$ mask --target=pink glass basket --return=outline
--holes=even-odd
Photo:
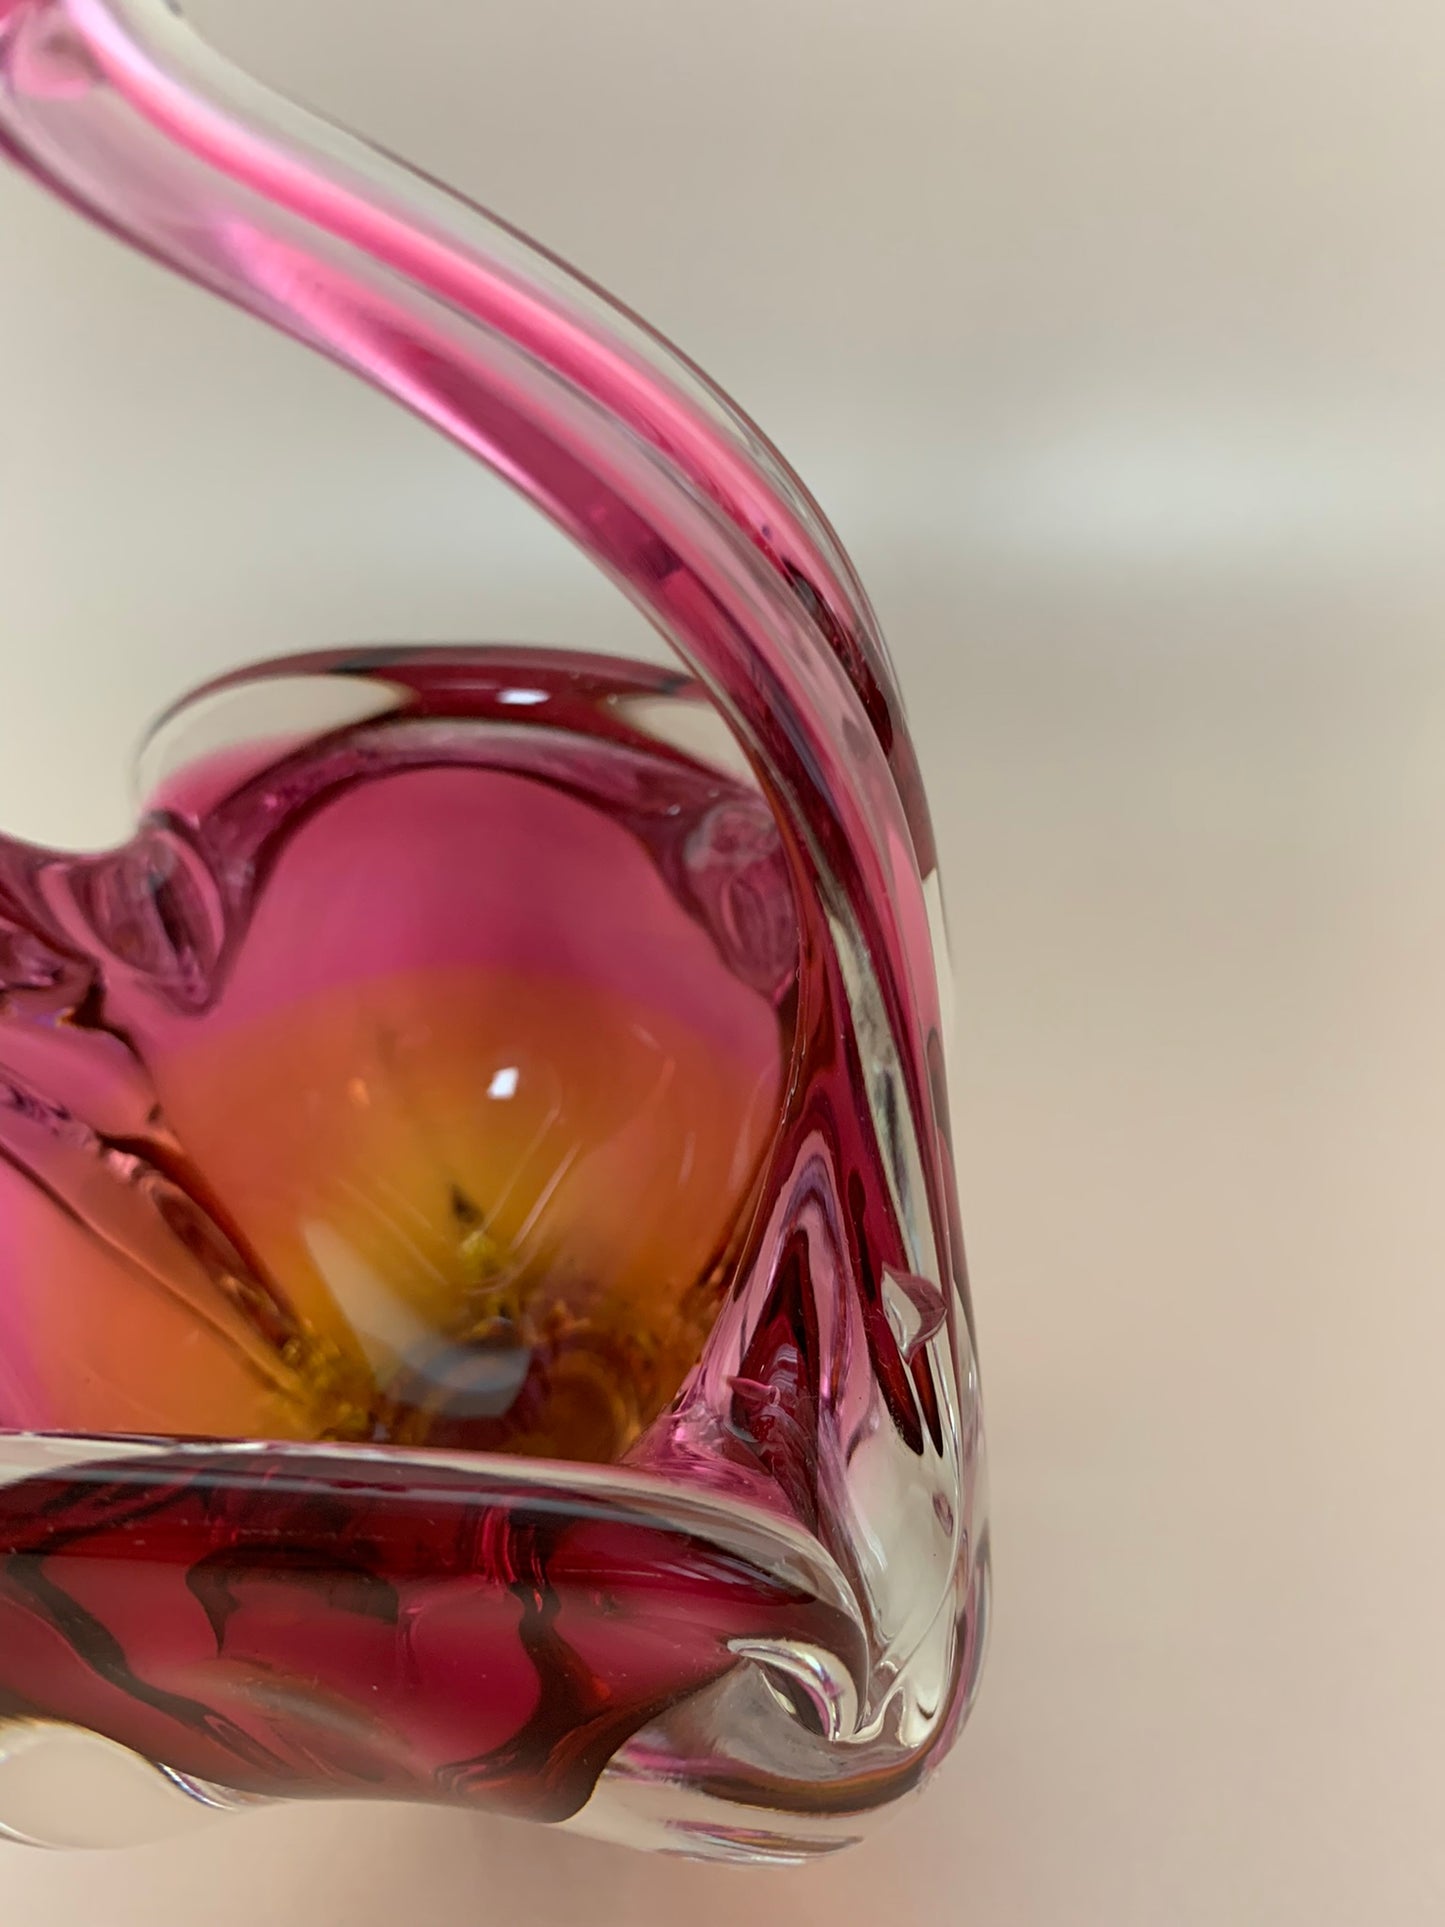
[[[122,1782],[150,1789],[154,1816],[311,1795],[470,1804],[703,1857],[790,1860],[843,1845],[941,1759],[968,1711],[983,1650],[988,1572],[979,1399],[950,1146],[939,1007],[942,923],[929,814],[890,664],[862,589],[815,503],[754,426],[650,329],[495,218],[253,84],[200,44],[164,0],[0,0],[0,153],[120,240],[349,367],[501,473],[624,587],[680,657],[676,672],[557,649],[367,649],[260,665],[186,699],[145,746],[143,817],[124,848],[84,857],[0,839],[0,1828],[17,1838],[81,1841]]]

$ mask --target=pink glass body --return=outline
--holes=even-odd
[[[636,1842],[728,1857],[788,1858],[837,1846],[941,1759],[968,1709],[982,1655],[987,1578],[981,1422],[943,1082],[936,851],[896,684],[864,594],[815,504],[755,428],[655,335],[497,221],[234,75],[158,0],[0,0],[0,152],[107,230],[357,372],[502,473],[629,591],[697,679],[567,657],[486,651],[326,657],[243,678],[206,699],[227,717],[218,748],[174,750],[128,848],[86,860],[0,842],[0,1737],[79,1730],[154,1765],[181,1799],[363,1794],[475,1802]],[[439,1046],[506,1100],[550,1076],[588,1122],[584,1181],[559,1157],[556,1197],[592,1268],[526,1356],[410,1343],[361,1302],[354,1263],[337,1341],[347,1423],[314,1417],[318,1316],[276,1284],[286,1232],[262,1150],[288,1142],[277,1082],[245,1068],[247,1024],[326,1009],[423,971],[431,1010],[467,1008],[477,985],[555,983],[575,1026],[513,1014],[516,1062],[483,1063],[471,1017],[434,1021]],[[693,1238],[712,1293],[687,1370],[620,1417],[596,1387],[624,1382],[625,1320],[608,1298],[621,1196],[627,1225],[652,1225],[648,1289],[672,1304],[667,1255]],[[269,1418],[210,1423],[146,1380],[136,1336],[148,1319],[194,1332],[207,1399],[265,1393]],[[594,1048],[613,1022],[683,1068],[653,1136],[607,1107],[633,1062]],[[543,1457],[518,1413],[562,1388],[579,1437],[619,1443]],[[675,747],[674,714],[712,703],[746,762]],[[345,1077],[308,1016],[293,1080]],[[282,694],[282,725],[259,730],[241,712],[258,682]],[[347,1128],[371,1184],[394,1143]],[[217,1088],[256,1129],[220,1128]],[[664,1171],[664,1136],[695,1148]]]

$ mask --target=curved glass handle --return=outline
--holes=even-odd
[[[909,846],[924,877],[934,869],[931,833],[895,683],[864,594],[817,506],[762,435],[672,347],[607,297],[491,215],[260,88],[211,52],[162,0],[13,0],[0,7],[0,141],[37,179],[128,241],[355,370],[479,456],[527,495],[614,576],[714,689],[793,817],[828,839],[830,865],[841,875],[857,861],[873,907],[914,894]]]
[[[895,682],[864,595],[815,502],[759,432],[661,337],[513,229],[394,160],[261,88],[206,47],[165,0],[0,0],[0,144],[41,183],[133,245],[351,368],[477,455],[537,504],[617,581],[707,683],[754,760],[794,845],[795,858],[851,955],[849,1001],[868,998],[897,1042],[908,1105],[926,1145],[941,1125],[925,1059],[940,1016],[925,880],[936,863],[923,793]],[[937,1247],[947,1248],[946,1211],[925,1150],[921,1163]]]

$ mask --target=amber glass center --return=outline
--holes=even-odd
[[[84,1162],[46,1142],[38,1171],[0,1164],[10,1344],[4,1421],[34,1427],[232,1437],[336,1439],[615,1460],[674,1395],[702,1350],[778,1114],[786,1052],[778,999],[738,969],[739,917],[757,916],[756,863],[772,832],[763,808],[635,747],[603,761],[629,781],[627,810],[580,784],[543,781],[515,741],[550,747],[547,732],[509,736],[511,767],[486,767],[477,743],[375,730],[340,781],[309,776],[294,758],[218,807],[214,773],[166,793],[167,859],[132,862],[88,999],[31,1045],[39,1069],[69,1053],[127,1053],[150,1101],[144,1129],[95,1140]],[[169,954],[212,944],[208,988],[183,996],[137,967],[145,916],[165,930]],[[729,862],[754,874],[741,897]]]

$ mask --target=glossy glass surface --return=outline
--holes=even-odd
[[[623,583],[699,680],[546,654],[395,652],[277,666],[202,695],[154,746],[146,818],[125,850],[83,860],[12,844],[0,850],[0,1423],[0,1704],[20,1731],[60,1722],[130,1748],[195,1796],[369,1793],[480,1802],[649,1844],[754,1859],[824,1851],[924,1775],[956,1733],[978,1675],[986,1582],[981,1435],[938,1027],[936,856],[893,676],[865,599],[818,510],[760,434],[664,343],[500,224],[233,75],[157,0],[14,0],[0,6],[0,140],[37,181],[155,257],[354,369],[501,471]],[[675,718],[708,697],[746,756],[678,751]]]

